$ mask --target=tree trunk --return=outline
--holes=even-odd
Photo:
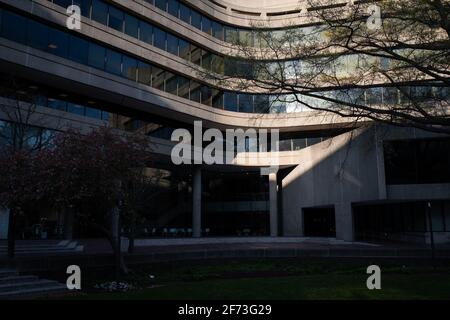
[[[130,221],[129,244],[128,242],[128,253],[130,254],[134,253],[134,246],[135,234],[136,220],[136,216],[134,210],[131,214]]]
[[[14,208],[10,208],[9,212],[8,233],[8,258],[13,259],[15,255],[15,233],[16,215],[16,211]]]
[[[114,264],[115,274],[116,280],[119,279],[121,271],[127,275],[128,271],[123,258],[121,247],[120,216],[120,211],[118,207],[115,207],[111,213],[111,234],[112,246],[114,253]]]
[[[74,219],[74,208],[70,207],[68,207],[63,209],[64,211],[64,239],[67,240],[71,240],[73,239]]]
[[[113,212],[119,209],[113,209],[111,213],[111,221],[110,228],[104,226],[93,222],[89,222],[89,225],[93,228],[99,231],[104,234],[110,244],[113,251],[115,272],[118,279],[121,270],[125,275],[129,272],[124,260],[122,253],[120,249],[120,237],[118,240],[117,235],[119,234],[118,229],[119,226],[118,215],[113,214],[115,213]]]

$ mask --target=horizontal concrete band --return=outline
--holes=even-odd
[[[203,12],[223,22],[242,27],[250,27],[256,24],[263,24],[270,28],[282,28],[288,26],[294,26],[313,22],[298,11],[304,8],[311,8],[307,0],[248,0],[244,1],[238,0],[185,0],[193,7],[197,8]],[[335,5],[340,4],[347,5],[349,1],[342,0],[340,1],[329,1],[329,4]],[[144,1],[142,0],[133,0],[136,1]]]

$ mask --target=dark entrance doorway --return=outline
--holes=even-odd
[[[335,212],[334,207],[325,207],[323,208],[311,208],[303,209],[304,223],[304,232],[305,236],[310,237],[336,237],[335,224]]]

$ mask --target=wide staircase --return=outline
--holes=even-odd
[[[81,245],[76,241],[67,240],[57,241],[53,241],[49,240],[43,241],[35,240],[37,241],[27,241],[17,241],[15,248],[15,255],[18,256],[41,255],[62,254],[67,254],[82,253],[84,249],[83,245]],[[7,245],[6,241],[0,242],[0,257],[7,255]]]
[[[31,275],[21,275],[14,269],[0,269],[0,299],[14,299],[29,298],[42,297],[67,293],[68,291],[66,285],[60,283],[52,280],[40,279],[39,277]]]

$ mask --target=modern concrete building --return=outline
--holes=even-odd
[[[334,237],[348,241],[359,240],[427,242],[432,228],[437,242],[450,242],[450,137],[409,128],[397,128],[363,123],[313,111],[275,95],[234,91],[201,76],[202,70],[227,75],[236,68],[234,38],[245,38],[255,48],[261,45],[252,29],[256,22],[268,23],[275,33],[289,24],[304,29],[311,27],[299,14],[298,1],[254,0],[0,0],[0,72],[5,80],[2,84],[2,104],[16,104],[10,93],[37,105],[32,130],[64,130],[75,126],[83,130],[104,125],[126,130],[146,132],[152,142],[155,161],[153,170],[161,175],[159,199],[149,201],[149,215],[142,224],[141,237],[172,236],[302,236]],[[203,121],[203,129],[216,128],[223,132],[228,129],[276,129],[280,131],[279,157],[280,171],[260,176],[260,168],[270,166],[269,156],[256,157],[250,162],[240,161],[237,154],[233,165],[173,165],[170,156],[174,143],[169,140],[174,129],[183,128],[193,131],[195,121]],[[64,226],[64,215],[49,210],[36,213],[34,221],[23,221],[22,237],[33,237],[45,220],[48,230],[46,237],[59,236],[58,226]],[[67,27],[67,7],[74,4],[81,7],[81,30],[72,30]],[[8,212],[4,211],[0,216],[0,238],[5,237]],[[3,111],[0,115],[0,131],[14,123]],[[12,77],[19,79],[23,89],[16,91],[6,80]],[[89,231],[75,226],[75,236],[90,236]],[[377,98],[387,99],[381,87]],[[370,95],[363,93],[364,100]]]

